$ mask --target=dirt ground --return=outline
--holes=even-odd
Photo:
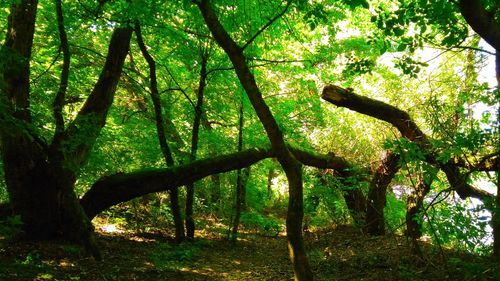
[[[152,232],[140,234],[122,230],[113,225],[100,224],[97,228],[98,240],[104,258],[102,262],[96,262],[85,254],[79,247],[59,241],[43,242],[28,242],[7,233],[0,233],[0,280],[65,280],[76,281],[83,280],[96,281],[131,280],[294,280],[287,252],[286,237],[279,235],[275,237],[268,237],[250,233],[246,233],[235,243],[228,242],[219,231],[206,230],[197,232],[197,240],[177,245],[172,242],[170,233]],[[469,256],[421,243],[422,256],[413,255],[411,244],[405,237],[391,235],[380,237],[369,237],[364,235],[356,228],[349,226],[340,226],[335,228],[305,234],[305,243],[316,280],[500,280],[500,270],[498,265],[483,257]]]

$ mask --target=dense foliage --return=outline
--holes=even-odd
[[[31,141],[43,143],[49,152],[61,152],[53,158],[74,181],[71,187],[79,198],[108,180],[168,168],[182,176],[199,173],[196,169],[180,174],[178,167],[254,148],[271,149],[272,153],[253,162],[212,174],[194,182],[194,218],[198,229],[219,224],[221,236],[229,236],[235,217],[245,230],[273,237],[287,229],[287,203],[293,192],[290,159],[301,161],[292,147],[328,157],[340,156],[349,167],[300,167],[303,186],[303,217],[297,216],[303,231],[317,231],[348,223],[363,227],[366,206],[361,212],[353,206],[370,196],[377,168],[389,149],[398,155],[398,168],[384,198],[385,229],[391,232],[405,235],[409,202],[421,200],[418,211],[411,219],[422,226],[420,234],[440,246],[447,246],[482,255],[492,254],[491,212],[499,209],[495,199],[499,162],[499,94],[494,67],[500,27],[500,4],[490,0],[434,1],[417,0],[269,1],[256,0],[216,1],[99,0],[39,1],[16,0],[0,2],[0,38],[8,38],[0,53],[1,80],[0,121],[4,159],[0,161],[0,202],[15,201],[14,187],[8,188],[7,152],[12,145],[9,132],[15,127]],[[179,188],[181,212],[191,199],[183,187],[166,185],[163,192],[133,195],[131,200],[113,206],[100,214],[115,223],[140,231],[174,228],[175,212],[168,201],[173,189]],[[349,92],[388,104],[405,111],[422,131],[428,143],[410,138],[384,119],[321,100],[321,93],[326,85],[335,85]],[[134,30],[119,71],[116,92],[111,94],[112,105],[99,114],[106,122],[101,131],[93,117],[82,123],[84,108],[91,106],[88,97],[96,92],[101,78],[112,70],[104,69],[110,59],[111,40],[120,28]],[[38,6],[30,58],[22,57],[8,44],[13,32],[9,15],[29,2]],[[29,122],[15,114],[21,105],[7,99],[13,84],[8,76],[15,63],[23,64],[26,58],[29,66]],[[266,123],[245,81],[253,82],[267,105],[287,145],[280,147],[271,126]],[[473,4],[480,5],[493,22],[489,32],[482,33],[462,9]],[[232,53],[210,23],[210,8],[244,56],[243,66],[235,63],[238,52]],[[444,168],[454,164],[460,182],[489,193],[484,196],[460,194]],[[195,248],[177,253],[168,246],[153,258],[162,267],[164,255],[189,260]],[[63,91],[59,120],[55,99]],[[254,80],[240,74],[244,66],[249,68]],[[139,41],[140,35],[154,64],[146,56]],[[243,198],[237,196],[239,184],[244,186]],[[73,138],[68,137],[74,130],[80,133]],[[62,87],[65,70],[68,83]],[[89,147],[78,150],[82,143]]]

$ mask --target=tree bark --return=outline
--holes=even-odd
[[[467,22],[477,34],[478,34],[487,42],[494,48],[497,50],[500,48],[500,26],[498,23],[498,19],[496,16],[495,11],[490,12],[486,10],[486,8],[481,0],[459,0],[458,5],[462,15]]]
[[[369,190],[365,226],[365,233],[372,235],[385,235],[385,227],[384,210],[386,203],[386,198],[387,188],[394,176],[398,171],[400,167],[398,164],[400,156],[391,151],[386,151],[383,156],[377,169],[370,183]]]
[[[162,108],[161,101],[157,85],[156,62],[147,49],[143,39],[140,25],[136,22],[135,32],[137,37],[137,41],[144,58],[147,62],[149,67],[150,85],[150,93],[154,108],[157,133],[159,144],[167,167],[172,167],[175,165],[170,148],[168,144],[165,132]],[[169,191],[170,205],[173,217],[175,229],[175,240],[179,243],[185,239],[184,227],[179,204],[178,193],[178,189],[173,189]]]
[[[495,202],[496,208],[494,213],[493,211],[492,224],[494,241],[493,248],[493,256],[498,260],[500,260],[500,162],[497,156],[497,163],[496,167],[497,181],[496,183],[497,187],[497,194]],[[500,55],[497,50],[496,57],[496,70],[497,86],[496,90],[498,95],[500,96]],[[500,103],[499,101],[497,112],[497,133],[499,134],[497,142],[497,152],[500,153]]]
[[[265,158],[272,157],[272,152],[268,149],[253,148],[240,152],[203,160],[196,160],[188,164],[168,168],[134,172],[126,174],[117,174],[102,178],[96,182],[82,198],[81,203],[88,217],[92,218],[104,210],[112,206],[152,192],[166,191],[184,185],[188,184],[213,174],[226,172],[251,165]]]
[[[493,196],[487,192],[476,188],[467,183],[467,175],[462,173],[457,165],[450,160],[446,163],[442,163],[438,161],[433,153],[431,144],[427,137],[414,122],[407,113],[395,107],[385,103],[355,94],[353,92],[334,85],[330,85],[323,88],[322,98],[335,105],[348,108],[357,112],[388,122],[398,129],[402,135],[410,141],[414,141],[425,154],[425,161],[441,169],[446,175],[451,186],[461,198],[473,197],[482,200],[489,199],[493,199]]]
[[[268,199],[272,199],[273,195],[272,184],[273,179],[276,177],[276,172],[274,168],[275,167],[271,167],[268,172],[267,179],[267,193]]]
[[[97,181],[85,194],[80,201],[88,217],[91,219],[101,212],[114,205],[151,193],[165,191],[194,182],[210,175],[226,172],[247,167],[267,158],[275,157],[275,155],[270,149],[258,148],[252,148],[240,152],[202,160],[197,160],[187,164],[168,168],[139,171],[125,174],[121,173],[104,177]],[[317,155],[309,153],[308,158],[315,158]],[[303,157],[306,157],[307,152],[303,152]],[[338,163],[329,168],[333,169]],[[316,162],[312,160],[307,162]]]
[[[64,118],[62,113],[66,95],[68,84],[69,78],[69,74],[71,58],[67,36],[64,25],[64,19],[62,7],[62,0],[56,0],[57,21],[59,33],[60,45],[61,50],[63,54],[63,62],[60,81],[59,88],[57,92],[56,96],[53,102],[53,113],[55,124],[55,135],[59,134],[64,131]]]
[[[30,84],[29,80],[30,72],[30,63],[32,48],[38,1],[36,0],[24,0],[20,1],[13,1],[11,6],[7,24],[7,37],[2,47],[4,55],[5,64],[2,75],[4,82],[1,86],[5,92],[8,101],[12,109],[12,113],[14,117],[27,122],[31,122],[31,114],[29,100],[30,91],[29,93]]]
[[[500,48],[500,26],[498,20],[498,11],[488,11],[484,5],[484,1],[478,0],[459,0],[458,5],[462,15],[467,22],[477,34],[478,34],[496,50],[496,69],[497,87],[496,91],[500,91],[500,56],[498,52]],[[500,167],[497,167],[496,171],[497,175],[497,194],[495,202],[496,207],[493,213],[492,224],[494,240],[493,247],[493,255],[498,259],[500,259],[500,215],[498,210],[500,209]],[[497,117],[497,132],[500,132],[500,104],[498,104]],[[497,143],[497,152],[500,152],[500,139]]]
[[[206,85],[207,71],[208,54],[204,50],[201,59],[201,64],[199,85],[197,91],[197,102],[195,108],[195,115],[193,124],[191,145],[190,162],[194,161],[196,158],[198,148],[199,140],[199,131],[203,112],[203,108],[204,94]],[[195,224],[193,216],[194,190],[194,183],[189,183],[186,187],[186,206],[185,210],[186,218],[185,217],[186,225],[186,233],[188,238],[193,239],[195,230]]]
[[[422,209],[424,200],[426,196],[430,190],[431,184],[427,183],[422,178],[417,184],[413,193],[408,196],[406,208],[406,230],[405,235],[415,240],[420,238],[422,234],[422,224],[421,222],[423,217],[419,213]]]
[[[102,128],[120,76],[124,58],[128,50],[131,31],[123,28],[115,29],[110,44],[106,63],[100,77],[84,107],[72,124],[64,131],[59,127],[50,146],[31,129],[31,116],[29,106],[29,66],[36,14],[37,1],[17,1],[12,5],[8,23],[8,36],[2,48],[9,61],[3,71],[0,85],[3,93],[0,97],[2,112],[0,120],[1,148],[8,192],[15,212],[21,215],[24,229],[30,237],[38,239],[48,239],[60,234],[66,238],[83,243],[96,259],[100,259],[99,251],[93,240],[92,225],[79,204],[73,189],[79,170],[86,160],[93,143]],[[90,118],[99,126],[88,126]],[[61,83],[65,84],[64,77]]]
[[[363,225],[366,216],[367,208],[367,199],[360,188],[353,188],[347,187],[347,190],[344,190],[344,198],[352,218],[355,225],[359,226]]]
[[[238,169],[237,174],[236,186],[235,191],[236,196],[235,201],[235,215],[234,220],[232,223],[231,240],[236,242],[237,238],[240,221],[241,212],[243,208],[244,196],[246,192],[244,191],[245,185],[242,173],[242,169]],[[244,112],[243,99],[241,99],[239,109],[238,132],[238,145],[237,149],[240,153],[243,149],[243,141],[244,119]]]
[[[312,280],[313,276],[307,258],[303,243],[302,234],[303,206],[303,195],[302,168],[300,164],[286,146],[283,138],[283,134],[269,108],[262,97],[260,90],[256,83],[255,79],[248,66],[243,52],[244,48],[240,47],[229,35],[220,22],[213,9],[209,0],[202,0],[197,3],[207,26],[217,42],[229,57],[235,69],[237,75],[248,96],[251,103],[255,110],[260,121],[263,125],[267,135],[271,143],[272,148],[286,174],[289,185],[289,201],[287,218],[286,222],[287,230],[288,246],[296,280]]]

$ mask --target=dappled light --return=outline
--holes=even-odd
[[[500,280],[500,55],[500,2],[491,0],[181,0],[1,0],[0,9],[0,280],[106,281],[123,280]]]

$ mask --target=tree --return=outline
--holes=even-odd
[[[2,48],[2,53],[11,62],[3,66],[2,73],[2,114],[1,147],[7,185],[12,205],[15,211],[20,214],[26,231],[31,237],[42,238],[53,237],[58,231],[78,241],[82,241],[98,257],[98,252],[92,237],[92,226],[79,205],[73,189],[79,171],[88,158],[94,142],[105,122],[108,110],[112,102],[125,57],[128,52],[132,29],[127,27],[116,27],[111,37],[107,57],[100,76],[86,102],[74,120],[63,131],[59,114],[61,99],[64,99],[64,85],[67,80],[63,78],[59,92],[54,103],[54,110],[59,126],[51,142],[47,143],[31,128],[32,118],[30,110],[30,70],[29,66],[38,1],[22,1],[12,4],[8,25],[8,35]],[[67,55],[65,59],[69,64]]]
[[[296,280],[311,280],[312,276],[302,239],[303,201],[303,165],[336,170],[334,176],[349,178],[375,160],[393,126],[421,155],[420,159],[443,171],[453,189],[462,197],[492,198],[491,194],[473,187],[468,181],[472,172],[498,168],[498,150],[484,143],[477,161],[470,161],[468,156],[444,157],[433,126],[420,122],[424,114],[417,106],[401,111],[416,100],[413,95],[401,95],[402,77],[416,78],[425,65],[412,56],[424,43],[451,49],[476,50],[478,45],[458,45],[470,32],[464,20],[494,47],[498,48],[497,4],[490,1],[399,1],[398,5],[380,6],[373,18],[367,1],[267,1],[181,1],[159,3],[155,1],[83,1],[63,3],[59,0],[50,9],[47,0],[14,0],[6,26],[7,36],[0,53],[0,152],[10,199],[16,213],[20,214],[27,233],[36,238],[51,238],[58,234],[84,243],[98,257],[97,249],[93,244],[91,219],[111,206],[154,192],[169,191],[177,239],[182,240],[184,234],[177,193],[179,186],[188,185],[186,221],[189,237],[194,235],[193,211],[194,182],[205,177],[248,167],[266,158],[276,158],[288,180],[289,203],[286,223],[290,254]],[[379,234],[384,231],[383,208],[387,185],[397,170],[397,153],[396,149],[373,175],[369,192],[368,223]],[[364,190],[355,182],[347,191],[346,201],[355,219],[365,211]],[[417,236],[419,226],[412,225],[415,210],[419,210],[429,186],[422,186],[413,200],[417,209],[409,208],[408,228]],[[403,72],[395,74],[377,63],[386,51],[401,57],[396,64]],[[365,114],[351,119],[347,110],[322,106],[317,92],[325,83],[343,85],[324,87],[323,98],[333,104]],[[246,111],[244,134],[238,94],[242,87],[255,111]],[[351,87],[361,94],[376,88],[383,102],[356,94],[344,88]],[[373,122],[373,117],[391,124],[380,131],[382,122]],[[240,171],[238,183],[240,202],[243,180]],[[217,201],[224,202],[224,192],[217,192]],[[464,117],[458,112],[461,100],[456,99],[457,118]],[[138,43],[129,42],[134,31]],[[139,51],[145,60],[133,59]],[[108,54],[101,54],[97,48],[108,49]],[[330,154],[332,150],[349,160]],[[267,176],[258,172],[251,178]],[[335,179],[348,185],[350,180]],[[268,179],[277,176],[270,170]],[[411,21],[416,30],[408,30]],[[457,129],[452,134],[457,137],[461,131]]]
[[[389,37],[396,39],[399,44],[398,49],[414,51],[418,47],[422,46],[424,42],[445,47],[449,50],[458,49],[468,49],[484,51],[473,46],[463,45],[469,33],[469,27],[495,49],[497,88],[491,92],[493,102],[498,108],[497,112],[500,113],[498,94],[498,88],[500,84],[500,60],[498,52],[500,45],[500,24],[499,20],[500,6],[497,1],[479,0],[439,1],[418,1],[408,0],[400,2],[400,6],[391,11],[385,9],[377,16],[372,19],[383,30],[386,36],[384,40],[386,45]],[[493,214],[494,244],[494,255],[498,257],[500,250],[500,220],[495,210]],[[405,30],[409,23],[415,23],[416,35],[405,34]],[[500,171],[497,169],[497,190],[500,191]],[[499,196],[496,196],[496,205],[500,206]],[[411,72],[408,64],[403,63],[407,70]],[[437,28],[428,28],[430,25]],[[500,149],[497,145],[496,152]],[[438,33],[442,35],[436,37]],[[500,114],[496,114],[498,119]]]

